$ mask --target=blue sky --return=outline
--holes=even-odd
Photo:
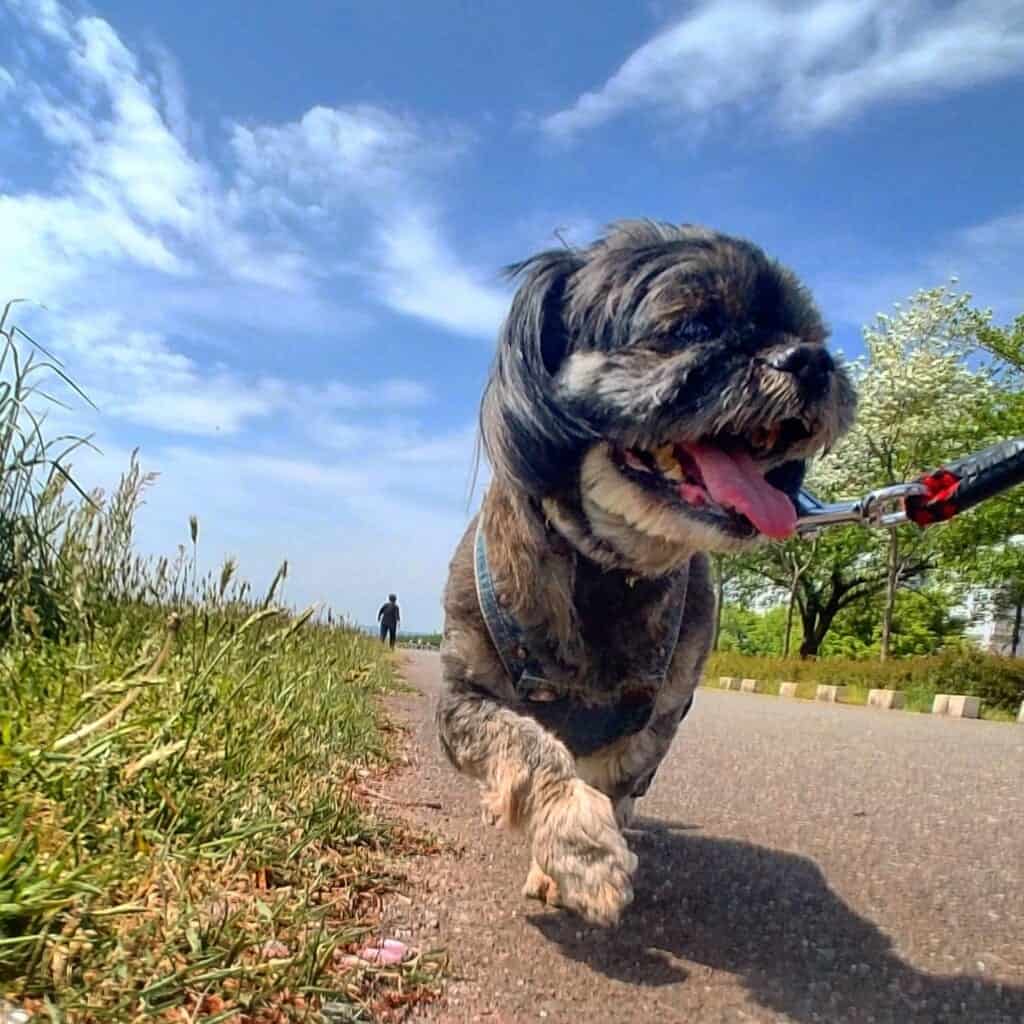
[[[368,622],[388,590],[398,590],[408,628],[435,629],[448,557],[466,522],[476,406],[508,295],[499,268],[561,237],[585,243],[608,221],[631,215],[700,222],[750,237],[796,269],[812,287],[843,351],[857,354],[859,326],[915,289],[944,282],[952,273],[1002,320],[1024,310],[1024,0],[954,2],[833,0],[618,4],[582,0],[557,4],[375,3],[58,4],[52,0],[0,0],[0,292],[47,304],[21,316],[87,389],[101,411],[61,414],[61,424],[93,431],[103,454],[78,460],[85,482],[110,485],[138,445],[145,466],[162,474],[140,517],[139,543],[148,551],[173,551],[196,513],[207,564],[233,553],[256,584],[265,584],[285,556],[291,565],[286,597],[297,605],[320,600]]]

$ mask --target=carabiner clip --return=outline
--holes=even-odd
[[[908,496],[926,494],[927,490],[922,484],[914,482],[893,485],[872,491],[860,499],[831,503],[823,502],[806,489],[799,491],[795,502],[798,514],[796,531],[801,535],[812,535],[828,526],[853,524],[881,528],[893,527],[908,520],[903,503]]]
[[[862,514],[865,525],[883,528],[896,526],[908,521],[904,503],[906,497],[927,495],[928,489],[918,481],[893,485],[870,492],[862,501]]]

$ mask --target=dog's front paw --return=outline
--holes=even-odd
[[[522,891],[524,897],[534,899],[554,907],[561,906],[558,894],[558,888],[555,882],[548,875],[543,872],[536,862],[532,862],[530,870]]]
[[[615,924],[634,896],[631,881],[638,860],[630,851],[617,825],[612,805],[609,798],[578,778],[567,783],[545,804],[533,835],[533,852],[536,868],[554,884],[559,905],[575,911],[592,923],[607,926]]]

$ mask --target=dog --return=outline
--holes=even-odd
[[[442,749],[455,768],[479,782],[484,822],[526,831],[533,856],[523,894],[570,910],[597,925],[614,925],[630,902],[636,861],[622,835],[692,702],[714,634],[715,607],[708,552],[739,552],[765,539],[790,537],[795,527],[794,497],[809,459],[832,446],[851,425],[856,399],[849,376],[824,347],[828,332],[809,293],[796,277],[749,242],[697,226],[632,221],[617,223],[588,248],[544,251],[509,270],[518,283],[482,400],[479,432],[493,475],[479,510],[454,553],[444,594],[443,679],[435,719]]]

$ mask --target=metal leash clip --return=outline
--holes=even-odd
[[[913,482],[893,485],[872,491],[859,499],[830,503],[823,502],[810,492],[802,489],[798,492],[795,503],[797,510],[797,533],[803,536],[813,535],[827,526],[856,524],[861,526],[883,528],[896,526],[908,520],[903,502],[907,497],[927,495],[928,489],[921,483]]]

